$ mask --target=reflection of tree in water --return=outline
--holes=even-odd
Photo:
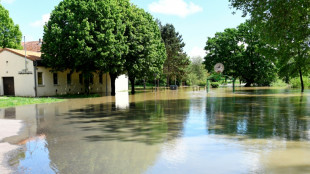
[[[308,131],[310,127],[310,108],[308,100],[306,96],[301,96],[299,97],[243,97],[227,98],[223,97],[213,98],[207,98],[207,124],[210,134],[217,134],[240,135],[246,135],[252,138],[285,138],[289,140],[304,139],[310,140]]]
[[[150,144],[157,143],[177,137],[182,133],[183,127],[183,123],[189,111],[189,100],[157,100],[155,101],[150,101],[135,103],[130,103],[129,109],[118,109],[115,105],[115,103],[94,105],[89,105],[84,109],[74,110],[70,110],[67,118],[71,124],[77,124],[85,131],[100,131],[99,134],[90,135],[85,137],[86,140],[91,141],[107,141],[111,140],[132,141],[136,141]]]

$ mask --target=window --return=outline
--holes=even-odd
[[[82,84],[83,84],[83,74],[79,74],[79,83]]]
[[[43,85],[43,73],[42,72],[38,72],[37,77],[38,75],[38,85]]]
[[[70,85],[71,85],[71,74],[69,72],[67,75],[67,84]]]
[[[103,76],[101,72],[99,75],[99,83],[102,84],[103,84],[103,77],[101,76]]]
[[[90,84],[93,84],[94,83],[94,79],[93,74],[90,74],[90,79],[89,77]]]
[[[53,83],[54,85],[58,85],[58,74],[57,73],[53,73]]]

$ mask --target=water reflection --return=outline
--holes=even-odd
[[[208,94],[204,91],[192,91],[188,90],[153,92],[142,93],[135,95],[130,95],[123,93],[115,97],[106,97],[91,99],[76,99],[60,103],[16,107],[16,119],[25,120],[26,126],[19,136],[7,138],[5,141],[17,144],[26,144],[17,157],[11,160],[12,165],[16,167],[18,172],[31,169],[30,173],[192,173],[287,173],[310,172],[310,159],[305,157],[309,154],[310,122],[310,98],[307,91],[304,95],[285,89],[280,90],[261,88],[240,88],[236,94],[232,94],[229,89],[219,89]],[[41,161],[39,166],[37,161]]]
[[[12,166],[17,166],[16,172],[19,173],[44,173],[46,174],[59,173],[58,169],[56,167],[52,162],[50,159],[48,146],[45,135],[41,135],[30,139],[25,140],[21,142],[20,141],[20,145],[24,145],[24,149],[20,149],[17,153],[17,155],[15,158],[10,160]],[[18,165],[15,165],[17,161]]]
[[[307,132],[310,127],[310,115],[309,96],[299,96],[297,97],[249,97],[239,98],[213,97],[207,98],[207,126],[211,134],[234,135],[244,135],[251,138],[284,138],[290,140],[310,140]]]

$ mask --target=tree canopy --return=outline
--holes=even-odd
[[[245,17],[247,14],[251,14],[251,19],[256,25],[261,34],[261,37],[266,41],[278,49],[278,65],[280,68],[280,75],[288,77],[289,76],[295,76],[299,73],[302,89],[304,92],[303,75],[308,74],[310,70],[309,69],[310,63],[309,59],[310,49],[310,0],[298,0],[294,1],[280,0],[275,1],[263,0],[230,0],[232,6],[239,10],[242,10]]]
[[[91,72],[97,72],[98,70],[104,72],[109,72],[111,79],[112,95],[115,95],[115,80],[118,75],[124,72],[123,66],[126,60],[121,57],[128,53],[128,47],[126,44],[125,30],[126,26],[125,20],[127,15],[127,10],[129,7],[129,1],[119,1],[115,0],[101,1],[75,0],[64,0],[55,8],[51,14],[50,20],[44,28],[44,32],[42,50],[43,54],[42,57],[44,62],[49,66],[55,70],[62,71],[66,69],[81,71],[88,80]]]
[[[189,59],[185,52],[183,50],[185,43],[183,42],[182,35],[175,31],[175,27],[171,24],[167,24],[163,26],[162,26],[160,22],[159,23],[162,38],[165,44],[167,56],[167,58],[164,64],[164,72],[167,78],[167,85],[169,85],[170,80],[182,79],[182,78],[186,72],[186,68],[190,63]]]
[[[134,87],[136,78],[142,79],[154,77],[154,74],[158,74],[162,73],[163,68],[163,64],[166,58],[166,50],[161,38],[160,31],[157,24],[151,15],[143,10],[133,5],[132,5],[130,10],[128,23],[125,34],[127,37],[127,44],[129,47],[129,51],[127,55],[125,55],[126,62],[124,65],[129,77],[131,84],[132,89],[130,93],[135,94],[135,89]]]
[[[20,49],[22,48],[21,43],[22,38],[22,34],[19,28],[19,25],[15,25],[13,21],[10,17],[9,15],[9,11],[7,10],[0,4],[0,47],[5,48],[11,48]]]
[[[52,13],[49,21],[44,29],[44,42],[42,49],[44,62],[56,71],[62,71],[68,69],[82,72],[86,80],[85,85],[87,90],[88,85],[87,81],[93,72],[100,72],[98,73],[108,72],[110,76],[111,80],[112,95],[115,95],[115,80],[118,76],[127,72],[130,79],[152,76],[151,74],[161,72],[163,63],[166,57],[164,45],[161,40],[159,28],[151,15],[129,3],[129,0],[106,0],[93,1],[85,0],[63,0],[55,9]]]
[[[216,63],[223,63],[225,67],[225,75],[231,76],[235,78],[239,78],[243,81],[246,82],[246,86],[249,86],[253,84],[260,85],[268,85],[274,80],[276,71],[274,63],[269,58],[269,53],[272,49],[266,44],[261,40],[259,34],[257,33],[254,25],[252,25],[250,21],[248,21],[240,25],[235,29],[225,29],[225,31],[216,33],[214,38],[208,38],[205,49],[208,53],[205,58],[204,62],[208,71],[213,71],[213,68]]]
[[[203,63],[203,58],[201,57],[192,57],[190,63],[190,64],[187,69],[186,76],[186,81],[188,85],[205,85],[208,73]]]

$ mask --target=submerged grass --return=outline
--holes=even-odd
[[[5,97],[0,97],[0,108],[11,107],[23,105],[33,104],[46,103],[58,102],[63,101],[63,99],[51,98],[37,98],[15,97],[7,97],[3,96]]]
[[[53,97],[63,99],[80,98],[92,98],[101,97],[104,95],[96,94],[68,94],[64,95],[58,95]]]

